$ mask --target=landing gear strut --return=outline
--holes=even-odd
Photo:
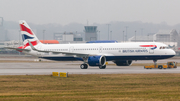
[[[157,60],[153,60],[155,66],[156,64],[157,66]]]
[[[154,64],[154,67],[158,66],[157,65],[157,60],[153,60]],[[161,64],[160,66],[159,64],[158,69],[162,69],[163,68]]]
[[[87,63],[88,57],[82,57],[82,58],[84,62],[84,63],[80,65],[80,68],[83,69],[87,69],[88,67]]]
[[[81,64],[80,67],[82,69],[87,69],[88,67],[88,65],[84,63],[85,64]]]

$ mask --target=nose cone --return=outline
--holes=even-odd
[[[168,51],[168,54],[171,55],[175,56],[176,54],[176,52],[175,51],[171,49],[169,53]]]

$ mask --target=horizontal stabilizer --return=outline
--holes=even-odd
[[[11,47],[3,47],[6,49],[13,49],[17,51],[30,51],[30,49],[24,49]]]

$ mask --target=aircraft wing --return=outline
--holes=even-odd
[[[99,54],[95,54],[81,53],[77,53],[71,52],[73,53],[69,52],[65,52],[55,51],[48,51],[36,49],[31,43],[31,41],[30,43],[28,39],[28,42],[30,46],[32,49],[32,50],[40,52],[45,52],[46,53],[51,52],[55,54],[59,54],[60,53],[68,55],[75,55],[80,57],[85,56],[94,56]]]
[[[6,49],[13,49],[17,51],[30,51],[30,49],[24,49],[11,47],[3,47]]]

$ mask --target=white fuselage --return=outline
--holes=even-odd
[[[82,53],[94,55],[104,55],[107,59],[107,61],[118,60],[124,60],[122,59],[129,60],[154,60],[163,59],[167,58],[172,57],[175,55],[175,52],[171,49],[168,48],[167,45],[161,43],[155,42],[129,42],[127,43],[93,43],[75,44],[42,44],[35,46],[37,49],[47,51],[70,52],[68,53]],[[76,56],[72,55],[56,54],[49,52],[39,52],[31,50],[31,51],[27,53],[33,55],[40,57],[45,58],[51,57],[51,58],[53,61],[52,57],[55,57],[56,57],[56,60],[58,59],[57,57],[69,57],[76,58]],[[153,49],[155,47],[148,46],[150,47],[143,46],[143,47],[140,45],[156,45],[156,47],[157,48]],[[31,49],[29,45],[27,48],[27,49]],[[80,56],[79,58],[81,58]],[[69,60],[71,60],[70,58]]]

